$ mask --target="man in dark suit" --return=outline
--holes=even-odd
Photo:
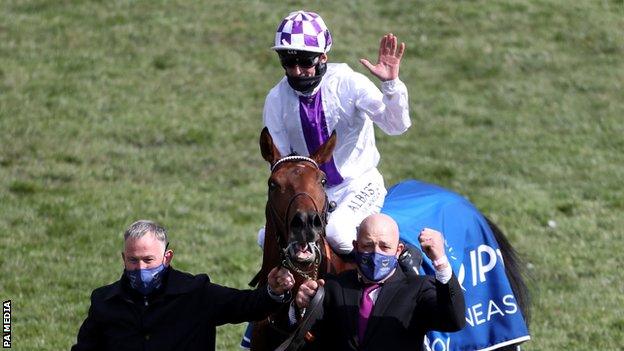
[[[268,286],[263,286],[255,290],[239,290],[214,284],[205,274],[193,275],[176,270],[170,266],[174,252],[169,249],[166,230],[153,221],[136,221],[124,233],[124,250],[122,254],[125,269],[121,279],[110,285],[93,290],[88,316],[79,330],[76,344],[72,347],[72,351],[100,350],[144,350],[215,350],[216,326],[227,323],[237,323],[264,318],[289,299],[288,294],[294,283],[294,278],[287,270],[274,268],[268,275]]]
[[[435,276],[419,276],[407,278],[401,269],[397,269],[397,259],[403,249],[403,244],[399,243],[399,233],[397,223],[385,214],[375,214],[366,218],[358,229],[357,239],[354,243],[358,266],[357,270],[346,271],[335,277],[328,277],[326,281],[306,281],[300,288],[296,298],[298,308],[305,308],[315,294],[319,284],[325,287],[324,310],[323,316],[312,329],[316,339],[312,346],[324,350],[421,350],[425,333],[430,330],[457,331],[465,325],[465,304],[462,290],[446,258],[442,234],[432,229],[423,229],[419,237],[421,248],[434,264]]]

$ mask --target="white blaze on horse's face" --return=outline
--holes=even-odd
[[[326,195],[324,189],[326,178],[324,172],[318,169],[315,164],[305,161],[292,161],[281,164],[274,171],[269,180],[269,199],[275,208],[276,215],[282,218],[285,227],[282,234],[286,236],[282,239],[286,244],[287,253],[295,262],[311,262],[315,260],[318,250],[317,242],[324,233],[326,210]]]

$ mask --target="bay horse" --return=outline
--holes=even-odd
[[[291,292],[295,295],[299,286],[307,279],[317,279],[327,273],[335,274],[347,269],[355,267],[353,263],[347,262],[333,252],[325,239],[325,228],[331,205],[325,192],[326,174],[318,167],[331,158],[336,142],[335,131],[325,144],[309,157],[294,155],[283,157],[277,149],[266,126],[260,135],[260,147],[263,158],[270,164],[271,172],[268,182],[268,196],[265,211],[266,219],[262,266],[255,280],[261,285],[265,284],[268,272],[274,267],[280,265],[289,269],[295,278],[295,284]],[[288,337],[293,328],[288,321],[288,305],[262,321],[254,323],[251,344],[251,350],[273,350]]]
[[[325,227],[331,205],[328,200],[324,187],[326,180],[324,172],[318,167],[331,158],[336,142],[335,131],[325,144],[321,145],[317,151],[309,157],[294,155],[283,157],[277,149],[266,126],[260,135],[260,147],[262,156],[271,165],[271,174],[268,181],[268,196],[265,210],[266,220],[262,267],[257,276],[261,284],[265,284],[268,271],[279,264],[289,269],[295,278],[295,285],[292,290],[294,294],[305,279],[317,279],[327,273],[335,274],[347,269],[355,268],[354,263],[344,261],[332,251],[325,238]],[[528,289],[523,279],[524,273],[522,262],[500,228],[483,215],[499,246],[504,265],[504,270],[519,307],[527,323],[529,319],[529,298]],[[273,350],[283,342],[294,328],[289,325],[288,305],[261,322],[255,322],[251,342],[251,350]],[[516,345],[506,345],[496,350],[517,350]]]

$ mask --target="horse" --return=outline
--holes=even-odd
[[[266,222],[262,268],[256,277],[260,279],[260,283],[265,283],[267,274],[271,268],[280,265],[287,267],[295,276],[295,285],[292,291],[296,292],[300,284],[307,279],[316,279],[328,273],[335,274],[347,269],[355,268],[354,263],[345,261],[333,252],[325,239],[325,227],[331,207],[324,189],[326,178],[319,166],[331,158],[336,142],[335,131],[325,144],[321,145],[317,151],[309,157],[294,155],[283,157],[274,145],[271,135],[265,126],[260,137],[260,147],[262,156],[271,165],[271,174],[268,181],[268,196],[265,210]],[[523,317],[528,321],[529,309],[528,289],[524,281],[524,265],[500,228],[488,218],[483,215],[499,247],[504,265],[504,270]],[[288,322],[288,305],[265,320],[255,323],[252,336],[252,350],[273,350],[289,336],[289,332],[293,329]],[[517,350],[515,344],[505,345],[497,350]]]
[[[265,211],[266,221],[262,265],[260,271],[252,283],[265,284],[268,272],[277,265],[281,265],[289,269],[295,278],[295,284],[292,291],[296,292],[301,283],[308,279],[317,279],[327,273],[335,274],[355,266],[334,253],[325,239],[325,229],[328,213],[332,207],[325,192],[326,176],[319,166],[331,158],[336,142],[335,131],[325,144],[309,157],[293,155],[283,157],[275,146],[266,126],[260,135],[260,147],[263,158],[270,164],[271,174],[268,183],[268,195]],[[273,350],[285,340],[293,329],[288,320],[288,305],[262,321],[254,323],[251,341],[251,350]]]

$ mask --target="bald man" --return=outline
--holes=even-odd
[[[310,348],[345,350],[421,350],[426,331],[434,330],[451,332],[459,330],[465,325],[464,311],[465,304],[462,290],[446,258],[444,247],[444,239],[441,233],[427,228],[423,229],[419,237],[421,248],[434,264],[435,276],[424,276],[406,277],[402,270],[397,268],[397,260],[403,249],[403,244],[399,242],[399,231],[396,222],[386,214],[374,214],[365,218],[359,227],[354,245],[357,259],[357,269],[345,272],[337,276],[328,277],[326,281],[306,281],[299,289],[295,302],[299,308],[305,308],[315,294],[319,284],[325,286],[324,315],[313,328],[314,342]]]

